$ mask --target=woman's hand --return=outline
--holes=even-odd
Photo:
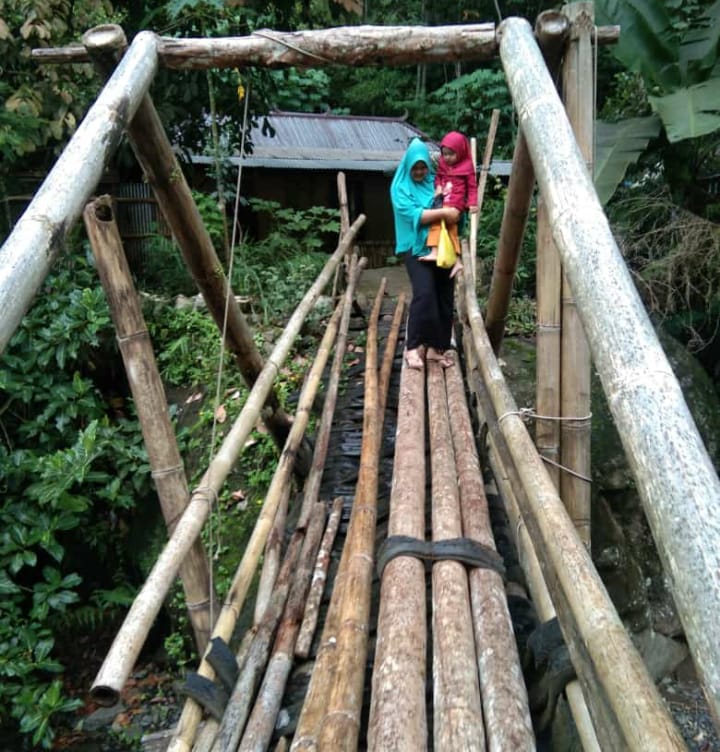
[[[441,211],[443,212],[443,217],[446,223],[453,225],[458,223],[460,218],[460,212],[456,208],[452,207],[443,207]]]

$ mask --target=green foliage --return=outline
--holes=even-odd
[[[328,99],[329,77],[326,71],[322,69],[304,69],[300,70],[294,67],[280,70],[273,70],[268,73],[275,86],[275,93],[273,97],[273,104],[276,109],[294,112],[323,112],[329,109]]]
[[[80,259],[67,259],[62,269],[49,277],[35,304],[5,351],[0,371],[2,500],[0,504],[0,676],[0,726],[7,727],[10,717],[16,719],[22,733],[31,734],[35,745],[48,748],[52,741],[54,717],[75,707],[75,703],[63,697],[56,675],[64,669],[53,656],[56,628],[70,619],[82,593],[88,594],[103,580],[96,562],[102,561],[109,571],[122,571],[128,560],[121,536],[110,536],[112,521],[128,515],[137,501],[150,493],[146,461],[138,427],[121,418],[111,418],[108,404],[93,379],[111,367],[115,344],[106,304],[88,265]],[[78,571],[88,559],[96,564],[82,578]]]

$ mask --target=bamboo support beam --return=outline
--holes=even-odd
[[[326,583],[332,549],[339,527],[342,515],[343,503],[342,496],[334,500],[331,511],[318,553],[310,588],[307,598],[302,622],[295,646],[295,656],[305,660],[309,654],[319,615],[319,609]]]
[[[591,407],[591,367],[589,347],[577,309],[576,301],[569,281],[564,275],[562,283],[561,377],[560,382],[561,422],[560,464],[573,472],[560,472],[560,494],[582,539],[590,551],[591,545],[590,519],[591,515],[590,461],[591,427],[590,413]],[[591,42],[594,19],[592,2],[576,2],[563,8],[571,24],[572,31],[562,68],[563,84],[562,88],[566,112],[591,177],[593,172],[595,101],[594,63]]]
[[[535,742],[527,695],[503,580],[499,573],[491,569],[471,568],[468,574],[483,711],[485,718],[485,732],[488,750],[499,752],[506,750],[534,752]],[[449,415],[457,474],[464,537],[477,541],[489,548],[495,549],[483,479],[466,401],[463,381],[458,367],[445,370]]]
[[[602,746],[608,749],[649,750],[683,750],[685,745],[612,604],[587,550],[578,536],[534,446],[507,386],[488,339],[477,304],[466,279],[465,298],[481,386],[488,394],[483,409],[491,433],[505,448],[504,462],[511,466],[518,483],[516,494],[527,527],[542,565],[572,661],[583,687]]]
[[[391,750],[422,752],[427,748],[426,683],[427,637],[425,568],[422,560],[412,556],[396,556],[388,562],[382,575],[373,676],[368,737],[368,749],[372,752]],[[405,535],[421,540],[425,540],[425,418],[424,371],[402,367],[388,530],[388,536]]]
[[[138,655],[150,628],[177,574],[179,567],[198,536],[213,504],[248,436],[253,429],[274,380],[289,352],[307,314],[330,279],[346,250],[346,243],[350,243],[364,221],[362,214],[353,225],[347,239],[341,243],[294,312],[248,397],[244,407],[191,497],[189,504],[139,592],[98,673],[91,689],[92,698],[101,704],[110,705],[115,703]],[[252,541],[262,546],[264,542],[264,532],[260,532]],[[229,639],[229,635],[221,634],[224,639]]]
[[[483,752],[486,747],[467,573],[463,563],[451,560],[439,560],[432,564],[432,597],[434,748],[440,750],[463,750]],[[432,502],[431,508],[433,541],[463,537],[459,495],[444,373],[438,363],[429,363],[426,368],[431,458]]]
[[[515,20],[504,25],[500,46],[503,63],[532,156],[538,182],[546,200],[554,237],[577,302],[593,359],[638,487],[644,508],[716,725],[720,726],[720,580],[716,576],[720,568],[720,482],[717,475],[615,241],[558,96],[543,67],[526,23]],[[607,304],[608,291],[612,292],[613,306]]]
[[[259,30],[247,37],[200,39],[159,38],[160,63],[163,67],[191,69],[222,68],[252,65],[271,67],[283,67],[295,65],[318,67],[331,64],[354,65],[400,65],[420,63],[494,59],[498,53],[494,24],[435,27],[389,27],[368,25],[289,33],[281,31]],[[83,45],[70,45],[62,48],[35,48],[31,57],[41,64],[85,63],[90,59]],[[598,45],[615,44],[619,38],[620,26],[602,26],[597,29],[596,37]]]
[[[263,367],[263,360],[229,283],[167,135],[150,96],[145,93],[127,129],[127,137],[146,179],[150,183],[161,211],[181,252],[184,262],[202,293],[208,309],[224,337],[224,344],[233,355],[247,385],[251,388]],[[83,41],[101,76],[108,77],[114,61],[125,43],[125,34],[119,26],[105,25],[86,32]],[[290,426],[289,418],[282,409],[275,393],[270,391],[263,419],[279,449],[284,445]]]
[[[327,696],[327,704],[318,734],[318,745],[320,749],[352,752],[356,749],[359,735],[368,642],[377,506],[378,470],[383,421],[379,411],[380,402],[378,380],[378,322],[386,281],[383,277],[369,318],[365,357],[363,433],[358,481],[344,548],[345,572],[343,579],[335,656],[336,669],[329,685]]]
[[[349,562],[353,555],[353,546],[349,545],[350,537],[350,526],[348,531],[323,628],[320,646],[316,656],[314,668],[300,715],[291,747],[292,751],[314,749],[318,746],[324,718],[330,704],[330,697],[338,669],[339,636],[342,626],[342,612],[345,599],[345,590],[350,571]],[[374,407],[370,410],[367,393],[365,398],[360,470],[351,520],[360,516],[367,522],[372,515],[372,504],[365,503],[368,492],[367,483],[368,476],[373,474],[372,464],[366,456],[368,452],[368,442],[365,438],[365,428],[368,424],[372,432],[377,426],[377,396],[373,397]],[[368,326],[365,378],[366,386],[374,380],[377,385],[377,344],[372,344],[371,327],[376,333],[382,295],[378,294],[372,309]],[[359,719],[353,714],[350,718],[351,723]],[[357,739],[357,730],[350,735]],[[370,560],[370,576],[372,568],[372,554]],[[372,368],[369,364],[370,358],[374,361]],[[362,605],[362,597],[358,604]]]
[[[118,342],[141,427],[154,482],[169,535],[189,502],[189,491],[186,477],[167,407],[167,400],[138,296],[124,252],[110,197],[105,195],[88,204],[84,212],[84,221],[116,330]],[[210,590],[210,568],[202,541],[197,539],[179,569],[189,614],[199,653],[205,652],[212,626],[212,618],[218,613],[214,595]]]
[[[0,319],[0,354],[4,349],[31,303],[102,175],[106,164],[115,152],[124,132],[148,89],[157,69],[157,38],[151,32],[141,32],[134,39],[123,60],[87,114],[0,250],[0,303],[3,313]]]

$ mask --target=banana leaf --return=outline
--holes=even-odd
[[[668,139],[671,143],[708,134],[720,128],[720,77],[713,77],[702,83],[679,89],[665,96],[659,97],[648,96],[653,110],[661,117]]]
[[[614,123],[596,121],[595,176],[595,187],[600,200],[603,205],[612,197],[630,165],[635,163],[646,148],[650,140],[658,135],[660,128],[660,120],[655,114],[647,117],[629,119]]]

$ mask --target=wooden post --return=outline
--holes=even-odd
[[[146,94],[141,101],[127,131],[128,139],[148,181],[152,187],[161,210],[179,247],[186,264],[203,295],[209,311],[220,329],[225,335],[225,344],[232,353],[248,386],[252,387],[264,365],[262,357],[256,346],[251,332],[236,300],[175,155],[150,96]],[[114,58],[126,39],[120,27],[106,26],[88,31],[83,37],[83,43],[96,64],[101,75],[108,76],[110,59]],[[290,429],[290,420],[281,407],[276,395],[271,391],[266,404],[267,411],[263,418],[278,447],[282,449]]]
[[[134,286],[114,216],[110,196],[103,196],[88,204],[84,212],[84,219],[97,267],[115,325],[119,345],[144,438],[153,478],[168,531],[171,535],[181,514],[187,506],[190,496],[184,469],[167,409],[167,401],[137,293]],[[214,594],[210,590],[210,569],[202,541],[198,539],[179,568],[190,618],[199,652],[204,652],[217,611]]]

